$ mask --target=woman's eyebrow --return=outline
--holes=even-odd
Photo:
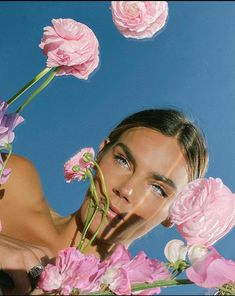
[[[157,173],[153,173],[152,172],[151,177],[154,179],[158,181],[161,181],[166,184],[173,188],[176,192],[177,188],[175,184],[172,180],[168,178],[163,175]]]
[[[136,161],[131,151],[128,147],[128,146],[123,143],[119,142],[121,143],[118,143],[114,146],[116,147],[118,146],[122,148],[125,153],[127,157],[135,167],[136,165]]]

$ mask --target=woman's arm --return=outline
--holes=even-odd
[[[4,235],[0,234],[0,287],[4,295],[24,295],[29,294],[32,289],[30,279],[28,275],[28,271],[32,268],[37,265],[46,265],[52,259],[53,255],[50,250],[44,247],[40,247],[21,241],[14,239]],[[14,287],[9,287],[12,285]]]

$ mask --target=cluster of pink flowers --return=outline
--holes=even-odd
[[[118,295],[131,295],[131,285],[139,283],[150,283],[159,280],[164,280],[169,279],[170,275],[166,266],[162,263],[155,259],[149,259],[144,252],[141,252],[132,259],[128,251],[122,245],[118,245],[112,254],[103,261],[101,261],[93,255],[85,255],[74,248],[70,247],[62,251],[60,251],[57,260],[56,265],[48,264],[42,273],[38,285],[39,288],[46,292],[53,292],[62,295],[70,295],[73,289],[78,289],[81,294],[100,291],[102,287],[106,286],[114,293]],[[144,295],[151,295],[154,293],[160,293],[160,288],[148,289],[144,291]],[[136,294],[141,295],[141,291]]]
[[[187,243],[187,247],[180,241],[169,242],[165,250],[166,257],[177,266],[178,262],[185,260],[187,253],[191,264],[186,270],[187,277],[197,285],[207,288],[217,287],[235,281],[235,262],[224,258],[211,246],[229,232],[235,226],[235,195],[224,185],[220,179],[209,178],[196,180],[188,184],[184,190],[179,194],[171,206],[169,212],[170,217]],[[75,288],[81,293],[96,292],[107,286],[116,295],[131,295],[131,289],[132,285],[170,279],[171,275],[164,264],[155,259],[149,259],[143,251],[132,259],[129,252],[120,244],[109,257],[102,261],[92,255],[85,255],[74,248],[67,248],[59,252],[55,266],[49,263],[41,275],[38,287],[45,291],[65,295],[71,294]],[[99,66],[99,43],[93,31],[87,26],[72,19],[52,19],[52,26],[46,26],[39,46],[47,57],[47,68],[38,75],[7,103],[0,101],[0,150],[7,150],[9,155],[11,154],[11,144],[14,139],[14,128],[23,122],[23,117],[18,114],[56,75],[72,75],[80,79],[88,79],[89,75]],[[151,38],[165,26],[168,15],[168,5],[166,1],[111,1],[111,8],[113,21],[120,33],[125,37],[138,39]],[[67,182],[84,180],[88,175],[93,182],[91,171],[95,164],[94,159],[95,154],[93,148],[84,148],[65,163],[64,168],[65,178]],[[12,103],[36,82],[49,72],[51,68],[55,68],[39,89],[35,91],[15,113],[6,114],[8,106]],[[7,166],[0,153],[0,184],[4,184],[8,180],[11,170]],[[149,295],[160,293],[160,287],[135,292],[135,294]]]

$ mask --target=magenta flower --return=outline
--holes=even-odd
[[[120,33],[124,36],[128,38],[133,38],[137,39],[150,38],[157,32],[164,27],[167,19],[168,13],[168,5],[166,1],[111,1],[111,8],[113,21]]]
[[[181,193],[177,197],[169,209],[169,213],[171,220],[175,223],[177,228],[189,245],[200,244],[207,246],[213,245],[217,241],[230,231],[235,224],[235,195],[222,182],[219,178],[211,178],[207,179],[198,179],[189,183]]]
[[[15,135],[13,131],[15,127],[24,121],[23,117],[18,114],[19,113],[6,114],[7,108],[8,108],[8,104],[6,102],[2,101],[0,101],[0,148],[4,148],[5,147],[13,142]]]
[[[58,19],[52,19],[53,26],[48,26],[44,28],[44,33],[41,42],[39,46],[47,57],[47,67],[60,67],[55,75],[72,75],[81,79],[88,79],[88,77],[97,67],[99,63],[99,43],[93,31],[87,26],[72,19]]]
[[[85,255],[80,252],[74,248],[70,247],[59,252],[56,264],[56,266],[54,265],[48,264],[45,268],[40,277],[40,280],[38,284],[39,288],[46,292],[55,292],[61,295],[70,295],[73,288],[79,289],[81,293],[97,291],[99,290],[99,285],[94,280],[98,272],[99,264],[100,263],[99,259],[92,255]]]
[[[86,174],[87,170],[93,167],[94,163],[93,164],[94,160],[95,153],[93,149],[94,148],[84,148],[76,154],[65,163],[64,168],[64,174],[65,178],[68,183],[76,179],[79,181],[86,178]]]
[[[235,262],[231,260],[227,260],[218,253],[214,247],[209,247],[209,252],[205,255],[192,264],[192,266],[186,270],[187,277],[193,282],[199,286],[206,288],[214,288],[219,287],[227,283],[231,282],[235,280]]]

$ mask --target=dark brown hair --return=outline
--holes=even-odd
[[[173,137],[177,139],[179,144],[182,148],[182,151],[188,164],[188,177],[189,181],[199,178],[204,176],[206,172],[208,163],[208,156],[205,138],[202,132],[195,124],[185,117],[185,116],[182,112],[172,109],[148,109],[133,114],[127,117],[116,126],[111,132],[108,137],[110,142],[106,145],[99,156],[99,160],[103,153],[117,141],[123,133],[131,128],[138,127],[144,127],[156,130],[167,136]]]

